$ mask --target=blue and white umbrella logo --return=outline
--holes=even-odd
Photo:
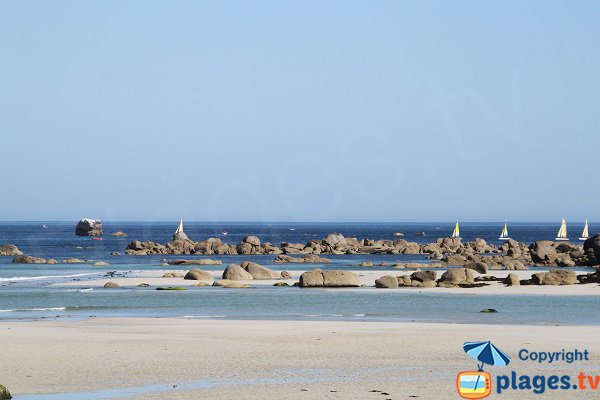
[[[496,366],[505,366],[509,364],[511,360],[508,356],[489,341],[483,342],[466,342],[463,346],[464,351],[471,357],[481,362],[481,365],[478,364],[479,371],[483,371],[483,365],[486,364]]]

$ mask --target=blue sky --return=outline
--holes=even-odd
[[[0,119],[1,167],[0,220],[71,220],[86,216],[117,220],[169,220],[182,216],[189,220],[236,221],[468,221],[540,221],[600,219],[600,209],[594,205],[600,193],[596,171],[599,140],[600,3],[592,1],[390,2],[314,1],[290,2],[0,1]]]

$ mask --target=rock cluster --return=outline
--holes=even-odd
[[[102,236],[103,234],[102,228],[102,224],[101,220],[97,219],[83,218],[76,224],[75,232],[77,236]]]
[[[23,253],[19,250],[17,246],[10,244],[3,244],[5,245],[0,245],[0,256],[16,256],[23,255]]]
[[[359,277],[354,273],[349,271],[333,270],[324,271],[319,269],[307,271],[300,276],[299,283],[299,287],[357,287],[361,286]]]
[[[289,277],[289,275],[286,271],[281,272],[277,272],[256,263],[247,261],[243,261],[240,265],[235,264],[231,264],[226,267],[222,275],[223,279],[232,281],[239,280],[261,280],[280,279]]]

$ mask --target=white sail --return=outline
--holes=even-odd
[[[506,221],[503,229],[501,233],[499,238],[500,240],[504,240],[509,238],[507,226]]]
[[[457,221],[452,235],[452,238],[459,238],[460,236],[460,231],[458,222]]]
[[[589,230],[588,225],[588,221],[586,218],[585,223],[585,225],[582,234],[582,236],[578,239],[583,240],[587,240],[589,237]]]
[[[563,217],[562,221],[561,226],[559,230],[555,239],[556,240],[568,240],[567,233],[567,228],[566,221]]]
[[[182,233],[184,230],[183,226],[183,222],[181,218],[180,221],[180,222],[178,227],[175,232],[175,234]]]

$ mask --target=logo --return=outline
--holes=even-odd
[[[498,348],[489,341],[484,342],[465,342],[462,349],[471,357],[478,361],[478,371],[463,371],[458,374],[456,380],[457,391],[461,397],[468,399],[483,399],[491,394],[492,381],[489,373],[482,370],[485,364],[497,366],[505,366],[509,364],[511,359]]]

